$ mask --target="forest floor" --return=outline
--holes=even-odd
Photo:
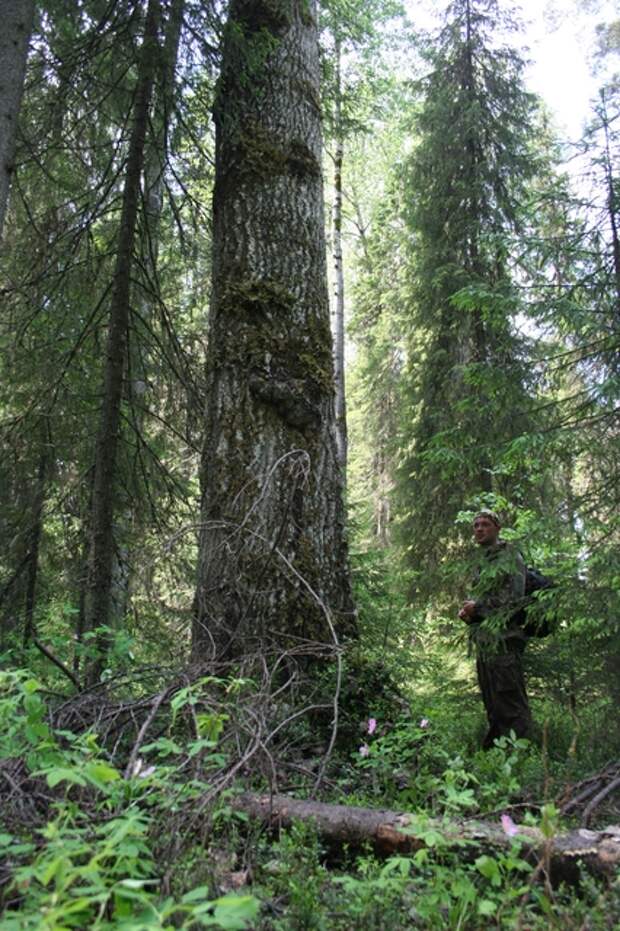
[[[620,761],[609,758],[612,726],[605,745],[593,746],[594,726],[576,743],[541,700],[533,699],[535,717],[546,722],[531,741],[504,738],[488,753],[477,749],[482,721],[475,693],[454,696],[446,692],[406,697],[380,683],[381,670],[362,664],[341,689],[336,730],[327,686],[315,680],[311,689],[274,687],[273,667],[229,667],[179,675],[152,666],[124,674],[91,691],[70,695],[48,669],[0,672],[0,716],[2,720],[0,874],[3,931],[45,929],[251,928],[260,931],[436,928],[611,929],[620,926],[619,863],[607,854],[618,847],[620,816]],[[364,810],[376,826],[378,809],[407,814],[407,818],[377,834],[354,827],[352,809]],[[328,813],[339,812],[340,826],[327,831],[313,799]],[[563,841],[580,829],[580,854]],[[303,803],[291,813],[283,811],[283,801]],[[602,844],[603,855],[595,867],[593,849]],[[375,696],[369,704],[358,701],[361,692]],[[246,801],[262,798],[262,811]]]

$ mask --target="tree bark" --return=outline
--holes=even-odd
[[[150,327],[154,317],[155,296],[158,291],[157,269],[160,241],[160,224],[163,204],[164,176],[166,166],[170,117],[174,104],[174,83],[185,0],[172,0],[164,34],[159,66],[153,85],[150,128],[144,151],[143,188],[143,210],[141,228],[140,264],[141,274],[133,299],[138,310],[137,321],[134,317],[129,348],[129,367],[131,374],[127,386],[127,400],[131,410],[132,425],[136,434],[142,435],[144,424],[144,403],[136,405],[135,398],[148,390],[150,353],[140,338],[141,327],[145,323]],[[115,523],[111,597],[111,622],[115,627],[121,625],[130,607],[134,569],[133,557],[136,532],[142,522],[143,498],[136,492],[117,516]]]
[[[160,15],[160,0],[150,0],[146,17],[144,40],[141,51],[133,115],[133,123],[127,159],[116,261],[113,278],[102,397],[101,419],[96,442],[87,615],[89,629],[105,628],[109,620],[114,552],[114,527],[118,440],[121,420],[121,405],[126,364],[130,307],[131,276],[137,217],[141,193],[141,176],[144,165],[144,151],[153,82],[158,59],[158,27]],[[101,673],[109,645],[109,637],[103,630],[97,639],[97,657],[90,670],[90,680],[96,680]]]
[[[333,365],[327,284],[322,187],[318,41],[314,2],[303,0],[232,0],[222,51],[222,68],[214,111],[216,127],[216,171],[213,208],[213,288],[208,342],[206,427],[202,469],[201,534],[193,638],[194,659],[240,651],[272,637],[279,645],[307,640],[335,643],[338,638],[356,632],[344,531],[341,472],[338,467],[335,438]]]
[[[49,454],[48,445],[48,433],[47,424],[45,424],[42,433],[42,447],[39,458],[36,488],[34,495],[32,525],[29,536],[29,560],[26,589],[24,634],[23,639],[24,647],[28,644],[31,638],[36,635],[35,618],[36,592],[39,564],[40,543],[43,530],[43,510],[44,506]]]
[[[604,132],[605,144],[605,154],[604,163],[605,181],[607,189],[607,209],[612,240],[612,250],[616,301],[615,301],[617,317],[620,321],[620,237],[618,229],[618,199],[616,191],[617,186],[613,174],[613,166],[610,141],[609,122],[606,103],[605,94],[601,91],[601,107],[599,111]]]
[[[346,478],[347,454],[347,433],[345,387],[345,333],[344,316],[345,312],[344,273],[342,243],[342,225],[343,197],[342,176],[344,156],[344,137],[342,121],[341,43],[337,37],[335,47],[335,67],[336,71],[335,106],[334,199],[332,215],[332,223],[334,279],[334,365],[336,433],[338,460],[344,478]]]
[[[35,5],[34,0],[0,0],[0,198],[0,239],[1,241],[12,172],[18,118],[23,91],[29,43],[32,29]]]
[[[430,831],[440,834],[448,847],[463,850],[464,859],[468,854],[478,856],[481,849],[498,852],[510,849],[514,839],[507,835],[499,824],[473,821],[456,822],[448,825],[438,820],[419,823],[415,815],[387,810],[368,809],[310,801],[301,801],[285,796],[275,796],[246,793],[235,798],[233,804],[236,809],[275,827],[288,827],[296,820],[314,823],[319,834],[331,843],[358,848],[370,843],[378,854],[387,856],[412,852],[426,847],[424,835]],[[542,860],[548,864],[553,881],[579,882],[580,865],[597,875],[613,877],[620,863],[620,826],[612,826],[600,831],[579,829],[547,839],[538,828],[518,826],[521,855],[535,862]]]

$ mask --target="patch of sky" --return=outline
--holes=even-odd
[[[576,140],[581,134],[585,122],[590,116],[592,103],[604,78],[601,72],[601,63],[596,60],[596,26],[601,23],[608,23],[620,16],[620,3],[615,0],[548,0],[542,3],[538,0],[522,0],[521,4],[513,6],[500,0],[500,10],[514,9],[523,26],[522,40],[516,44],[525,48],[529,63],[526,74],[526,84],[545,101],[555,119],[559,132],[568,140]],[[406,0],[407,14],[416,28],[432,30],[438,26],[443,6],[434,0]],[[616,71],[619,64],[617,59],[607,64]]]

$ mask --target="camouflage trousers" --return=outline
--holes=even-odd
[[[530,728],[531,718],[524,677],[522,661],[522,655],[525,644],[521,641],[505,645],[505,651],[485,655],[480,653],[477,660],[477,675],[487,716],[489,728],[483,742],[483,749],[491,749],[496,738],[509,734],[512,729],[517,737],[527,737]]]

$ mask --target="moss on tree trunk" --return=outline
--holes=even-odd
[[[327,288],[321,165],[318,44],[314,5],[301,0],[253,2],[232,2],[222,48],[222,66],[214,112],[216,127],[216,176],[214,193],[213,288],[208,347],[208,389],[202,479],[203,494],[201,542],[192,647],[196,658],[246,649],[252,640],[272,637],[281,646],[300,638],[329,643],[355,630],[344,530],[341,475],[335,449],[333,365]]]

